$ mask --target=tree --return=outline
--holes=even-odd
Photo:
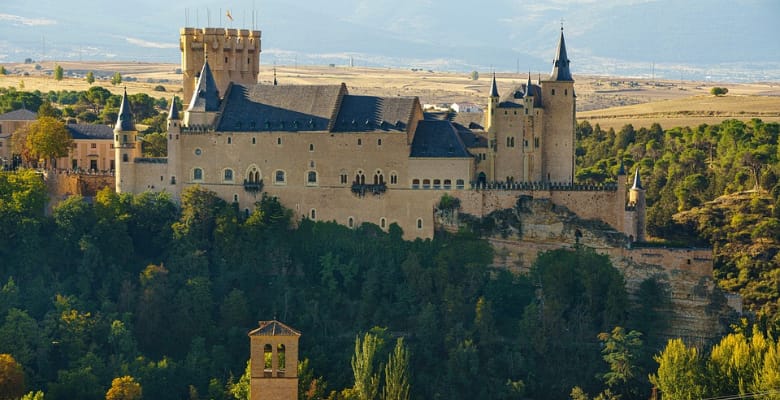
[[[27,127],[25,146],[33,160],[41,159],[46,161],[53,160],[58,157],[63,157],[68,154],[73,142],[70,134],[63,123],[52,117],[41,117]]]
[[[476,81],[477,80],[479,79],[479,75],[478,71],[475,70],[471,72],[470,77],[471,79]]]
[[[25,392],[25,384],[24,373],[20,364],[16,362],[13,356],[9,354],[0,354],[0,400],[12,400],[21,397]]]
[[[111,81],[112,85],[118,85],[122,83],[122,77],[120,73],[119,72],[115,72],[112,77]]]
[[[661,392],[664,398],[675,399],[692,399],[704,397],[704,381],[703,370],[700,357],[696,348],[687,348],[681,339],[669,339],[665,349],[658,355],[654,357],[659,366],[656,374],[650,375],[650,380]]]
[[[4,66],[0,66],[0,75],[7,75],[7,72]]]
[[[617,326],[609,333],[604,332],[599,334],[598,337],[603,344],[602,353],[604,361],[609,365],[609,372],[604,373],[601,377],[605,384],[612,389],[616,389],[618,393],[623,395],[627,398],[636,397],[640,397],[636,391],[638,385],[631,385],[641,374],[637,363],[642,346],[641,333],[634,330],[627,332],[624,328]]]
[[[110,387],[106,394],[106,400],[138,400],[142,398],[142,389],[140,384],[131,376],[124,376],[122,377],[114,378]]]
[[[409,369],[410,354],[403,342],[403,338],[399,338],[396,343],[395,349],[389,356],[384,372],[385,383],[382,394],[382,400],[409,400],[410,396]]]
[[[58,81],[61,81],[63,78],[64,71],[62,67],[60,65],[56,65],[54,71],[54,79]]]
[[[351,362],[354,378],[354,392],[358,400],[375,400],[379,391],[379,377],[375,370],[375,358],[379,341],[377,336],[370,333],[366,333],[362,341],[358,335],[355,340],[355,351],[352,357]]]
[[[86,78],[85,79],[88,84],[92,85],[95,81],[94,73],[91,71],[90,71],[86,74]]]
[[[45,101],[47,102],[42,103],[38,110],[38,117],[49,117],[58,118],[62,115],[62,111],[52,106],[51,102]]]
[[[242,374],[237,383],[230,382],[228,385],[229,393],[237,400],[249,400],[251,387],[250,383],[251,379],[251,360],[247,360],[246,367],[244,374]]]
[[[728,89],[724,87],[712,87],[710,91],[711,94],[717,96],[722,96],[728,93]]]

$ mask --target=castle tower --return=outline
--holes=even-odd
[[[174,198],[179,198],[181,184],[178,182],[183,178],[180,174],[179,170],[181,149],[181,143],[180,139],[181,131],[181,118],[176,103],[177,98],[175,95],[171,101],[167,122],[167,131],[168,135],[167,144],[167,162],[169,184]]]
[[[634,210],[635,240],[640,242],[645,240],[646,216],[646,210],[645,191],[641,183],[639,172],[639,168],[636,168],[632,187],[629,190],[629,197],[628,206]]]
[[[297,374],[298,356],[298,343],[301,333],[278,321],[259,321],[259,327],[249,333],[251,346],[250,393],[250,400],[297,400],[298,390],[298,378]]]
[[[185,106],[189,105],[191,98],[201,67],[207,59],[211,61],[217,88],[224,94],[230,82],[251,85],[256,84],[259,71],[259,57],[261,50],[261,31],[256,30],[213,28],[181,28],[180,33],[180,47],[182,54],[182,65],[184,97],[183,102]]]
[[[523,95],[523,136],[522,140],[523,158],[523,172],[522,181],[541,181],[541,162],[542,158],[538,150],[543,147],[542,136],[538,135],[535,116],[536,112],[535,108],[536,96],[534,88],[531,81],[531,75],[529,70],[528,76]],[[527,147],[524,143],[528,143]]]
[[[135,126],[131,109],[125,88],[122,99],[114,131],[114,142],[113,146],[115,151],[116,168],[115,173],[115,184],[117,193],[128,192],[133,192],[135,185],[135,172],[134,159],[141,156],[141,148],[140,144],[137,140],[138,133]]]
[[[488,165],[486,169],[488,181],[496,181],[495,165],[496,163],[497,139],[497,124],[496,120],[497,110],[500,101],[495,72],[494,71],[492,79],[491,88],[489,96],[486,117],[486,129],[488,136],[488,147],[486,157],[486,161]]]
[[[542,105],[545,110],[544,117],[544,139],[542,169],[542,180],[552,182],[572,183],[574,178],[574,156],[576,105],[576,98],[574,90],[574,82],[570,70],[570,61],[567,54],[562,27],[558,46],[554,60],[552,72],[548,80],[540,82],[542,89]]]
[[[219,110],[220,100],[220,93],[218,87],[211,70],[209,61],[207,59],[202,66],[196,86],[192,90],[191,97],[184,119],[184,125],[190,127],[194,127],[198,126],[209,127],[213,125]]]

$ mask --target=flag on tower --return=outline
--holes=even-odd
[[[227,10],[226,12],[226,16],[232,23],[233,19],[233,18],[229,10]]]

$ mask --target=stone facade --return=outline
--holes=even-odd
[[[186,110],[182,116],[173,108],[168,125],[168,157],[164,159],[142,159],[135,126],[117,126],[114,144],[117,169],[116,189],[120,192],[169,191],[176,199],[187,186],[199,185],[249,211],[264,192],[275,196],[300,219],[333,220],[351,227],[368,221],[385,229],[397,222],[407,239],[434,237],[434,209],[444,193],[461,199],[467,211],[479,215],[499,208],[528,187],[584,216],[604,221],[623,233],[637,237],[635,209],[627,210],[624,187],[590,190],[574,185],[574,128],[576,100],[562,32],[550,78],[507,91],[502,99],[494,78],[483,127],[467,127],[424,113],[417,98],[384,98],[350,95],[345,86],[325,86],[259,85],[255,83],[260,49],[260,32],[185,28],[181,30],[182,64]]]
[[[276,320],[259,322],[259,327],[249,333],[250,341],[250,400],[298,400],[298,378],[297,373],[299,332]]]

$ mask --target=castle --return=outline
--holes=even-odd
[[[626,200],[625,172],[621,166],[617,184],[596,186],[574,184],[574,168],[576,95],[562,28],[550,76],[533,84],[529,76],[527,83],[500,96],[494,74],[483,125],[465,126],[425,114],[417,98],[350,95],[345,84],[329,86],[258,85],[261,31],[212,28],[180,30],[185,111],[181,115],[172,101],[168,121],[167,158],[144,158],[126,94],[123,98],[114,132],[117,192],[168,191],[178,200],[184,188],[198,184],[248,213],[264,192],[276,197],[299,218],[337,222],[352,228],[368,221],[386,230],[395,222],[403,229],[405,239],[433,237],[435,211],[444,193],[459,199],[463,212],[481,217],[495,210],[512,207],[520,194],[546,198],[584,218],[602,220],[634,242],[644,240],[645,201],[638,170]]]

